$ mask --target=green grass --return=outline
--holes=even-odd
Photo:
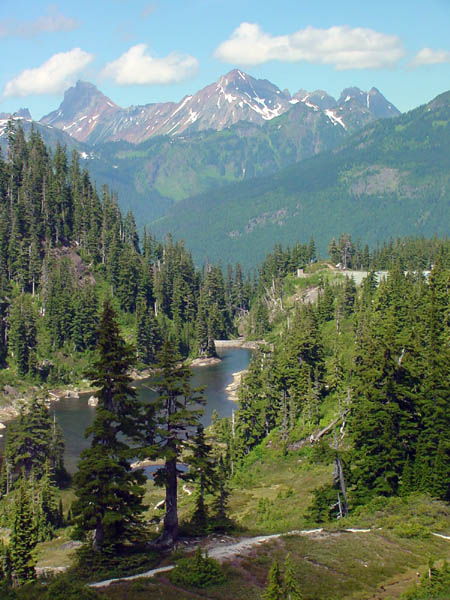
[[[397,598],[418,580],[416,573],[424,573],[430,559],[437,563],[450,556],[450,541],[432,536],[431,531],[450,535],[450,506],[415,493],[407,498],[379,498],[364,507],[354,510],[350,516],[326,525],[322,534],[303,536],[288,536],[256,546],[242,555],[225,562],[226,583],[214,586],[206,590],[186,589],[171,583],[166,573],[153,578],[115,584],[103,590],[102,595],[113,600],[177,600],[206,598],[210,600],[260,600],[271,563],[275,557],[282,563],[289,552],[305,600],[373,600],[377,598]],[[231,515],[237,522],[236,533],[246,536],[276,533],[313,527],[305,517],[313,489],[331,480],[333,466],[312,464],[309,448],[284,455],[277,447],[277,437],[275,432],[247,457],[244,468],[233,479],[230,507]],[[39,566],[62,566],[70,562],[73,550],[60,548],[68,541],[67,532],[59,532],[60,537],[39,546]],[[145,500],[150,506],[147,517],[163,512],[152,509],[165,493],[148,481]],[[179,502],[181,519],[189,517],[194,499],[182,491],[180,486]],[[342,530],[352,528],[371,528],[372,532],[350,533]],[[71,489],[62,495],[66,507],[72,496]],[[165,557],[165,562],[172,563],[173,557]]]
[[[71,540],[69,536],[69,528],[57,531],[57,537],[49,541],[38,544],[36,549],[37,567],[53,567],[57,568],[62,567],[70,567],[73,563],[75,546],[71,544]]]
[[[133,582],[117,584],[103,591],[105,597],[115,600],[152,600],[156,598],[166,600],[200,598],[223,600],[260,600],[266,581],[269,568],[276,557],[282,565],[288,552],[294,567],[294,572],[306,600],[335,600],[383,598],[386,592],[396,597],[410,587],[417,578],[416,571],[424,572],[429,554],[450,556],[449,543],[438,539],[419,541],[405,540],[376,531],[369,533],[325,532],[319,535],[301,536],[288,536],[275,541],[262,544],[244,555],[233,559],[225,568],[227,582],[204,591],[194,589],[186,590],[172,585],[165,574],[149,580],[141,579]]]
[[[230,506],[231,516],[245,532],[251,534],[272,533],[304,528],[307,523],[305,513],[312,499],[312,490],[331,481],[332,467],[319,465],[312,467],[301,453],[293,452],[285,456],[282,452],[271,450],[266,444],[276,443],[276,435],[271,435],[265,444],[254,450],[247,458],[244,469],[234,477]]]

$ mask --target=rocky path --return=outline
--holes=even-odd
[[[245,538],[233,543],[220,543],[214,542],[215,546],[204,546],[208,551],[209,556],[221,561],[233,558],[248,551],[259,544],[286,536],[294,535],[313,536],[328,535],[322,528],[317,529],[305,530],[295,530],[287,533],[267,535]],[[159,573],[171,571],[176,565],[167,565],[167,566],[156,568],[137,575],[119,578],[115,578],[89,584],[92,587],[100,588],[109,586],[112,583],[120,581],[129,581],[141,578],[153,577]],[[344,529],[343,531],[354,533],[367,533],[371,531],[370,529]]]

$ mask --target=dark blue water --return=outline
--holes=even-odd
[[[243,348],[228,348],[217,352],[222,359],[220,363],[211,366],[194,368],[191,383],[192,387],[205,386],[205,396],[207,401],[201,421],[206,426],[211,423],[211,415],[215,409],[220,417],[231,416],[232,412],[236,407],[236,403],[227,399],[226,388],[232,381],[234,373],[247,368],[250,358],[251,351]],[[75,472],[80,452],[91,443],[84,436],[85,429],[91,424],[95,416],[95,408],[88,405],[89,394],[82,394],[79,399],[62,399],[51,404],[50,411],[55,414],[64,434],[66,448],[65,453],[65,466],[70,473]],[[136,383],[136,389],[141,400],[150,399],[155,394],[147,387],[149,383],[144,380]]]

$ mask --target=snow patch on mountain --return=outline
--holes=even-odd
[[[324,112],[334,125],[340,124],[345,130],[347,130],[347,126],[346,125],[343,121],[342,117],[337,116],[332,110],[325,110]]]

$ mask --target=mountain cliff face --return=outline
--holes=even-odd
[[[279,169],[327,150],[333,149],[346,139],[348,133],[340,126],[335,126],[326,115],[299,102],[289,111],[260,125],[242,120],[221,131],[208,130],[194,132],[188,136],[158,136],[136,145],[118,143],[95,146],[97,155],[105,157],[116,166],[116,174],[125,173],[134,180],[136,186],[147,199],[154,190],[163,197],[178,201],[193,195],[234,182],[246,180],[275,172]]]
[[[58,110],[52,112],[41,119],[41,124],[48,125],[61,129],[79,141],[87,141],[90,135],[95,129],[98,123],[98,119],[107,120],[111,119],[115,113],[121,110],[118,106],[96,88],[96,86],[87,82],[78,81],[76,85],[68,89],[65,93],[63,101]]]
[[[323,90],[318,90],[311,92],[302,89],[295,93],[292,101],[301,102],[314,109],[323,111],[332,122],[340,125],[349,132],[354,132],[375,120],[395,117],[401,114],[399,110],[388,101],[374,86],[367,92],[363,91],[356,87],[351,87],[343,90],[337,101]]]
[[[63,129],[78,140],[96,144],[103,142],[125,140],[136,144],[156,135],[180,135],[184,133],[208,129],[221,130],[241,120],[260,124],[283,113],[291,107],[288,97],[275,86],[266,80],[257,80],[236,69],[193,95],[184,97],[179,103],[170,102],[120,108],[104,95],[92,84],[80,81],[66,92],[64,99],[59,109],[44,117],[41,122]]]
[[[210,129],[220,131],[242,120],[259,124],[281,114],[290,108],[289,99],[275,86],[268,81],[255,79],[235,69],[215,82],[191,96],[185,96],[180,103],[161,103],[127,108],[110,121],[100,120],[96,132],[88,138],[89,142],[117,141],[123,139],[133,143],[138,143],[156,135],[167,135],[176,136]]]
[[[60,128],[79,141],[97,145],[106,142],[123,140],[136,144],[158,135],[182,136],[209,129],[220,131],[242,121],[260,125],[290,111],[298,102],[323,114],[332,124],[351,132],[376,119],[394,116],[400,113],[374,88],[368,92],[363,92],[356,88],[349,88],[343,92],[338,102],[324,91],[320,90],[310,93],[300,89],[292,98],[287,90],[283,91],[269,81],[256,79],[238,69],[235,69],[191,96],[186,96],[179,102],[156,103],[124,108],[119,107],[103,94],[92,84],[80,81],[66,92],[61,106],[40,121],[45,124]]]

